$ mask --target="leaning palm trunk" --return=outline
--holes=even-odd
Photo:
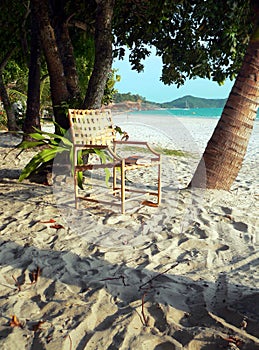
[[[259,37],[256,35],[250,40],[241,70],[237,77],[234,85],[224,108],[222,115],[206,148],[202,158],[192,179],[188,187],[202,187],[216,189],[230,190],[231,186],[235,180],[238,174],[245,156],[259,105]],[[204,172],[206,176],[203,176]]]

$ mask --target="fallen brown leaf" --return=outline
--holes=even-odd
[[[38,221],[41,223],[54,223],[57,221],[53,219],[49,219],[51,220],[43,221]]]
[[[54,224],[56,225],[51,225],[50,228],[53,228],[59,230],[60,229],[64,229],[64,226],[59,224]]]
[[[23,327],[21,322],[19,320],[15,315],[12,315],[12,318],[9,324],[11,327],[18,327],[22,328]]]
[[[144,200],[142,203],[142,205],[153,207],[158,207],[158,204],[156,203],[150,202],[152,201]]]
[[[32,328],[34,332],[39,331],[43,328],[40,327],[46,322],[44,321],[39,321],[37,324],[33,325],[33,327]]]
[[[233,336],[229,336],[229,337],[223,339],[225,340],[231,344],[231,343],[236,345],[238,346],[242,345],[242,343],[241,339],[240,339],[237,337]]]

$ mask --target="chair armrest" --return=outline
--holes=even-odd
[[[116,144],[127,145],[143,145],[147,147],[152,153],[160,158],[161,154],[156,151],[151,147],[153,146],[150,146],[148,142],[144,141],[128,141],[114,140],[115,145]]]
[[[92,144],[86,145],[88,144],[83,145],[75,144],[73,145],[76,151],[77,150],[92,149],[105,149],[109,146],[105,145],[98,145]]]
[[[95,144],[87,145],[76,145],[75,143],[74,148],[76,152],[80,150],[94,149],[103,150],[107,150],[114,159],[118,161],[122,161],[122,158],[115,153],[111,148],[110,146],[106,145],[93,145]]]

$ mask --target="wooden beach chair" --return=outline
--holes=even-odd
[[[121,209],[121,213],[125,213],[125,203],[128,201],[136,200],[136,196],[142,196],[147,194],[153,196],[157,199],[155,203],[147,200],[141,203],[153,206],[158,206],[161,201],[161,159],[160,154],[154,151],[147,142],[137,141],[128,141],[116,140],[116,131],[113,125],[111,113],[110,109],[90,110],[69,109],[68,114],[71,130],[72,140],[74,147],[74,156],[73,167],[74,181],[75,203],[76,208],[78,208],[79,199],[110,205],[119,205]],[[112,200],[105,200],[93,194],[85,196],[79,195],[78,178],[78,172],[91,171],[104,168],[111,169],[112,177],[113,178],[111,196]],[[157,172],[155,190],[150,190],[146,188],[134,188],[126,183],[126,173],[132,170],[147,168],[157,166]],[[105,151],[109,158],[108,161],[93,162],[89,159],[82,164],[78,164],[78,151],[92,149],[99,151]],[[150,153],[150,158],[140,158],[135,155],[131,157],[124,158],[117,154],[119,144],[121,149],[125,145],[130,145],[130,147],[144,147]],[[129,192],[135,194],[127,199]],[[86,157],[81,157],[80,162]]]

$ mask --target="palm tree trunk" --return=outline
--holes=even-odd
[[[251,38],[244,59],[243,64],[235,82],[218,123],[211,138],[208,143],[202,158],[188,187],[203,187],[213,189],[217,189],[230,190],[231,186],[235,180],[238,174],[245,156],[259,104],[259,25],[255,33]]]
[[[2,72],[0,69],[0,94],[7,116],[7,127],[9,131],[15,131],[19,130],[18,126],[17,125],[15,115],[13,111],[9,97],[5,87],[5,85],[3,79]]]
[[[69,128],[69,122],[65,112],[62,107],[62,103],[67,102],[70,96],[67,87],[65,75],[63,66],[56,41],[55,32],[50,20],[49,9],[48,4],[48,0],[31,0],[35,10],[35,15],[39,25],[40,31],[41,42],[45,56],[47,64],[50,80],[51,95],[52,99],[54,113],[56,122],[63,127],[67,129]]]
[[[40,45],[39,28],[34,13],[33,3],[32,6],[31,27],[31,49],[29,71],[28,85],[27,100],[27,105],[26,116],[24,121],[23,128],[24,133],[23,140],[31,140],[28,134],[34,132],[35,132],[35,127],[39,129],[41,128],[40,119],[40,70],[41,66],[40,61]]]
[[[58,1],[51,1],[52,17],[56,20],[53,20],[53,25],[55,32],[56,40],[59,51],[60,57],[62,62],[68,90],[70,94],[70,99],[76,101],[79,107],[80,103],[80,94],[78,80],[78,76],[77,72],[73,46],[71,40],[68,26],[69,26],[68,18],[66,18],[65,9],[67,0],[60,0]]]
[[[17,125],[15,115],[9,98],[8,93],[5,86],[3,76],[3,71],[9,59],[12,55],[14,53],[15,49],[13,46],[6,54],[2,61],[0,63],[0,96],[2,100],[7,116],[7,126],[9,131],[16,131],[19,129]]]
[[[85,108],[100,108],[102,103],[102,99],[104,92],[109,73],[111,69],[112,63],[112,22],[113,12],[115,0],[97,0],[96,20],[95,25],[95,58],[94,67],[89,83],[83,106]]]

